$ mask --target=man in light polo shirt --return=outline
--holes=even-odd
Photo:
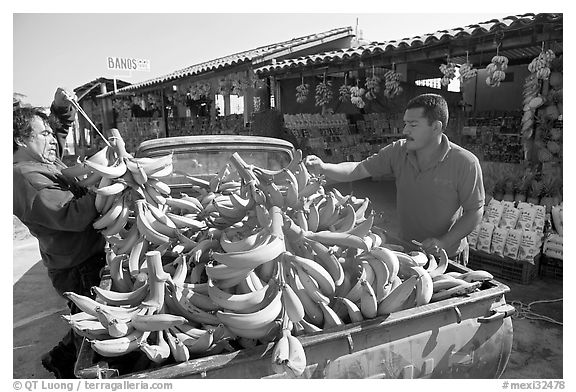
[[[311,171],[318,174],[322,173],[328,178],[337,182],[350,182],[373,176],[393,175],[395,179],[397,190],[396,198],[400,225],[400,236],[407,241],[416,240],[422,243],[425,250],[434,253],[439,248],[445,249],[450,259],[456,260],[465,265],[468,260],[468,245],[465,237],[481,222],[485,198],[481,168],[477,157],[465,149],[449,141],[444,133],[449,117],[447,101],[439,94],[424,94],[414,98],[408,103],[404,116],[404,131],[405,139],[398,140],[384,147],[377,153],[359,162],[343,162],[336,164],[326,163],[316,156],[311,155],[306,158],[306,164]]]

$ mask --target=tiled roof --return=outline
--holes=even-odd
[[[503,32],[529,26],[539,22],[556,23],[562,23],[563,14],[537,14],[529,13],[520,15],[508,16],[501,19],[494,19],[484,22],[446,30],[442,30],[409,38],[403,38],[399,40],[393,40],[382,42],[376,42],[351,48],[343,49],[280,61],[274,64],[265,65],[255,69],[255,73],[266,73],[294,68],[300,68],[308,65],[323,64],[354,59],[363,57],[376,55],[380,53],[399,51],[406,49],[415,49],[442,42],[484,35],[488,33]]]
[[[169,74],[131,85],[118,90],[120,92],[126,92],[174,80],[236,65],[249,62],[256,62],[261,58],[265,56],[272,56],[276,53],[281,53],[287,50],[300,50],[298,46],[317,42],[322,43],[328,40],[339,38],[343,35],[349,36],[353,35],[351,27],[343,27],[323,32],[292,39],[287,41],[272,44],[230,55],[187,67],[183,69],[175,71]]]
[[[102,77],[91,81],[81,86],[74,88],[74,91],[78,98],[78,101],[80,101],[89,94],[93,94],[92,91],[99,87],[101,83],[105,84],[108,90],[113,89],[114,84],[114,80]],[[122,88],[131,84],[120,79],[116,79],[116,84],[118,88]]]

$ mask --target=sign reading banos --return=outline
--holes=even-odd
[[[111,70],[134,71],[150,71],[150,59],[141,59],[125,57],[121,57],[107,56],[107,69]]]

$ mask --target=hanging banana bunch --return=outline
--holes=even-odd
[[[459,72],[460,74],[459,78],[460,82],[461,83],[465,83],[464,82],[477,76],[477,69],[473,68],[473,64],[469,62],[468,54],[468,50],[466,53],[466,63],[460,66]]]
[[[486,68],[488,75],[486,79],[486,83],[491,87],[498,87],[505,78],[505,71],[508,65],[508,60],[505,56],[499,55],[499,48],[500,44],[498,44],[496,51],[496,55],[492,59],[490,64]]]
[[[362,97],[365,93],[365,89],[360,87],[359,88],[358,81],[357,79],[357,85],[350,88],[351,98],[351,103],[355,105],[357,107],[361,109],[365,107],[365,103]]]
[[[342,102],[350,101],[351,97],[350,86],[347,85],[347,79],[348,73],[346,73],[344,77],[344,83],[339,89],[339,101]]]
[[[372,68],[372,76],[366,78],[365,87],[366,87],[366,91],[365,95],[366,99],[371,100],[375,99],[380,90],[380,86],[381,78],[376,75],[375,74],[375,69],[373,65]]]
[[[531,62],[528,66],[529,71],[536,74],[537,79],[543,80],[547,80],[550,75],[550,64],[556,57],[554,53],[551,49],[544,51],[544,43],[542,43],[542,49],[540,54],[534,59]]]
[[[304,82],[304,77],[302,76],[300,85],[296,87],[296,101],[301,104],[305,102],[306,102],[308,94],[309,94],[309,84],[305,83]]]
[[[439,68],[443,75],[440,82],[442,86],[448,86],[449,84],[454,78],[456,74],[456,64],[450,61],[449,56],[447,58],[447,64],[441,64]]]
[[[324,106],[329,104],[332,99],[333,94],[331,88],[331,81],[326,81],[326,74],[324,73],[323,77],[323,81],[316,86],[315,106]]]
[[[400,94],[403,90],[399,83],[401,74],[395,71],[395,63],[392,64],[392,69],[387,71],[384,76],[385,80],[385,84],[384,93],[385,97],[390,99]]]

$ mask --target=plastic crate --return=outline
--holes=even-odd
[[[540,276],[552,278],[562,280],[563,278],[563,261],[559,259],[553,258],[543,255],[541,259],[540,268]]]
[[[524,261],[515,260],[508,257],[503,257],[481,251],[470,249],[469,259],[467,267],[474,270],[484,270],[489,272],[496,277],[518,283],[527,284],[534,280],[538,275],[541,255],[540,254],[535,257],[534,264]]]

